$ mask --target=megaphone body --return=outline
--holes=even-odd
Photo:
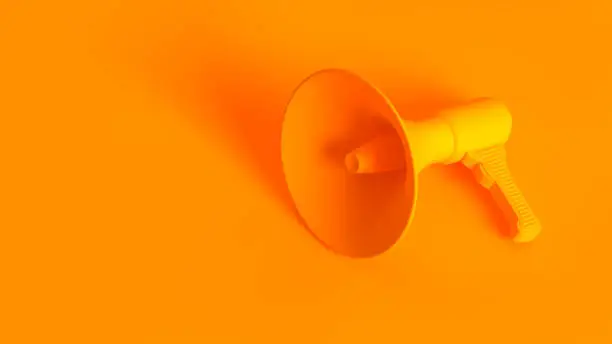
[[[514,182],[508,169],[504,145],[509,138],[512,126],[512,115],[502,103],[489,99],[480,99],[442,111],[433,118],[417,122],[402,119],[388,99],[374,87],[350,72],[330,68],[313,74],[297,88],[287,108],[282,133],[282,153],[283,167],[288,187],[297,209],[308,228],[324,244],[337,252],[351,256],[362,257],[377,255],[389,249],[398,240],[413,218],[417,196],[418,174],[429,165],[460,163],[471,170],[477,182],[491,192],[492,197],[506,216],[513,230],[513,241],[528,242],[534,239],[541,230],[539,222]]]

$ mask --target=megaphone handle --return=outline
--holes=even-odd
[[[471,169],[479,183],[490,191],[494,199],[506,216],[512,223],[515,227],[516,231],[513,241],[517,242],[530,242],[541,232],[541,226],[538,220],[515,183],[509,170],[506,159],[506,153],[504,145],[489,148],[467,153],[462,162]]]

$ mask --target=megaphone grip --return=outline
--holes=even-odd
[[[494,199],[506,216],[515,225],[516,232],[513,240],[516,242],[530,242],[541,232],[541,225],[521,192],[514,181],[507,165],[505,148],[502,146],[496,146],[490,148],[468,153],[466,160],[466,165],[471,165],[474,172],[482,185],[490,190]]]

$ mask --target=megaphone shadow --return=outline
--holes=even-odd
[[[261,64],[260,59],[253,59],[225,56],[222,62],[209,58],[199,66],[186,66],[192,70],[186,70],[175,90],[182,105],[188,107],[187,114],[195,124],[212,130],[218,137],[220,146],[228,147],[230,152],[244,167],[246,172],[253,175],[255,180],[262,184],[270,196],[288,211],[297,215],[286,186],[282,169],[280,149],[281,129],[284,110],[294,86],[290,84],[282,84],[278,82],[280,75],[276,69],[256,65]]]
[[[236,153],[241,157],[251,171],[267,188],[271,195],[289,210],[294,211],[291,205],[291,198],[285,185],[280,155],[280,143],[284,104],[289,95],[265,80],[269,79],[269,75],[258,75],[253,72],[240,75],[223,76],[215,82],[218,87],[216,99],[219,110],[221,126],[225,128],[227,136]]]
[[[274,66],[256,59],[249,61],[237,57],[233,59],[226,56],[225,60],[206,64],[196,73],[188,73],[187,81],[182,79],[184,95],[192,95],[189,100],[196,109],[193,114],[202,125],[212,126],[219,130],[221,137],[243,164],[265,188],[284,210],[292,214],[298,222],[305,224],[296,209],[286,184],[281,162],[281,132],[285,109],[294,90],[306,75],[298,75],[294,70],[291,77]],[[441,86],[418,79],[403,78],[399,86],[378,85],[394,105],[404,119],[419,120],[435,117],[440,110],[465,101],[466,97],[455,94]],[[488,208],[492,201],[486,190],[478,186],[468,170],[460,166],[444,166],[444,174],[450,183],[468,183],[474,191],[471,196],[480,200],[484,207]],[[214,103],[214,113],[196,111],[203,101]],[[208,89],[205,101],[197,94],[201,87],[201,81],[214,86]],[[491,215],[490,219],[498,229],[503,219]],[[490,214],[496,214],[496,210],[491,210]]]

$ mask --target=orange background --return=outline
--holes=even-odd
[[[0,343],[53,343],[239,343],[608,343],[612,342],[611,207],[612,53],[610,47],[612,4],[608,1],[482,1],[269,1],[0,1]],[[430,168],[422,174],[416,220],[396,247],[373,260],[351,260],[332,254],[317,243],[290,212],[278,155],[283,108],[295,86],[312,71],[330,67],[351,69],[386,92],[401,113],[418,115],[463,98],[489,95],[504,100],[514,113],[513,135],[507,146],[511,170],[545,229],[534,245],[516,246],[497,235],[493,205],[465,171],[457,167]]]

